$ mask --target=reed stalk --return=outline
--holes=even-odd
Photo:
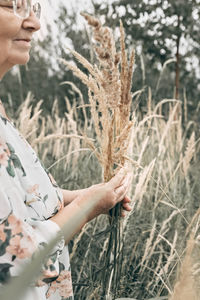
[[[93,38],[94,42],[93,47],[96,54],[97,65],[93,65],[75,51],[70,51],[76,59],[88,72],[88,76],[77,67],[63,60],[64,64],[88,87],[88,92],[92,116],[96,137],[96,143],[90,141],[89,145],[93,149],[102,167],[102,175],[104,182],[109,181],[121,167],[127,167],[128,162],[126,158],[128,154],[131,133],[134,123],[131,117],[131,110],[132,96],[131,91],[133,70],[135,58],[134,50],[132,50],[128,58],[125,46],[125,35],[122,22],[120,22],[120,50],[118,53],[112,31],[107,27],[103,26],[97,18],[81,13],[93,30]],[[116,295],[120,274],[120,264],[122,248],[122,233],[121,212],[121,204],[117,204],[110,212],[108,244],[104,260],[104,266],[101,281],[102,291],[102,295],[107,297],[111,294]]]

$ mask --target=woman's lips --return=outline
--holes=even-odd
[[[18,39],[14,40],[14,42],[15,43],[20,46],[23,47],[30,48],[31,46],[31,40],[27,39]]]

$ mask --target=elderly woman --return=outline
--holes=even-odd
[[[82,216],[78,230],[86,223],[100,214],[106,213],[120,201],[126,211],[130,210],[129,199],[126,195],[129,186],[130,178],[121,170],[110,182],[92,186],[84,190],[74,191],[61,190],[52,181],[41,164],[35,152],[17,130],[5,112],[2,101],[0,103],[0,279],[1,285],[5,283],[13,276],[17,276],[25,263],[30,260],[36,250],[44,246],[64,225],[66,221],[74,216],[82,210],[87,212]],[[29,59],[29,53],[34,32],[40,29],[39,17],[41,8],[39,2],[33,5],[30,0],[0,0],[0,81],[8,70],[17,64],[26,64]],[[73,299],[73,295],[68,251],[64,241],[60,241],[51,254],[48,260],[42,267],[41,276],[35,284],[30,287],[23,299],[30,300],[61,299]],[[91,210],[85,209],[89,204],[93,203]]]

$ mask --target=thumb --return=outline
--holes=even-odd
[[[126,175],[126,170],[123,168],[121,168],[117,173],[109,182],[109,183],[113,189],[114,189],[120,186],[122,183]]]

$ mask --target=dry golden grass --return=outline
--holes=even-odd
[[[55,160],[47,167],[50,169],[64,162],[63,167],[67,169],[67,166],[70,164],[72,168],[76,166],[79,155],[79,151],[90,151],[86,148],[81,149],[81,141],[85,139],[79,132],[75,108],[73,108],[66,97],[66,109],[65,118],[59,118],[59,108],[58,101],[55,99],[52,109],[52,115],[43,116],[41,107],[43,101],[39,101],[34,107],[33,103],[34,101],[33,96],[29,93],[23,104],[19,109],[19,116],[16,122],[16,124],[21,134],[25,137],[35,150],[38,153],[40,153],[40,159],[48,165],[48,156],[50,153],[49,149],[51,149],[51,156]]]
[[[109,28],[102,26],[99,20],[86,14],[81,14],[87,19],[88,23],[93,29],[93,37],[95,41],[95,49],[98,65],[91,65],[88,61],[75,51],[71,51],[74,56],[88,71],[89,75],[84,74],[80,69],[66,61],[63,61],[71,71],[85,83],[88,88],[88,92],[95,132],[97,137],[98,145],[89,143],[100,161],[103,171],[103,177],[106,182],[112,177],[118,167],[124,166],[126,160],[125,158],[129,145],[131,130],[133,126],[131,119],[131,111],[132,96],[131,92],[132,82],[132,77],[134,62],[134,51],[131,52],[129,63],[128,58],[126,53],[124,39],[124,31],[122,23],[120,24],[121,40],[121,53],[117,52],[114,39],[112,32]]]
[[[181,266],[178,275],[178,279],[175,285],[174,290],[172,294],[169,299],[170,300],[199,300],[200,298],[199,291],[200,293],[199,286],[199,279],[200,281],[199,272],[199,252],[198,255],[194,255],[195,245],[195,241],[194,234],[191,234],[191,236],[187,243],[186,251],[185,256],[181,264]],[[194,269],[195,265],[195,261],[197,261],[197,256],[198,258],[198,271]]]
[[[70,51],[78,62],[88,71],[88,75],[84,74],[80,69],[64,60],[63,63],[87,86],[92,118],[96,135],[96,144],[91,141],[88,144],[94,152],[98,159],[102,168],[103,178],[104,182],[110,180],[119,168],[123,167],[130,161],[126,158],[132,143],[131,135],[134,123],[131,113],[132,95],[131,91],[132,85],[132,79],[135,56],[134,51],[131,52],[129,60],[125,47],[125,35],[122,23],[120,23],[120,43],[121,47],[120,52],[117,51],[113,34],[109,28],[102,25],[99,20],[82,12],[82,14],[93,29],[94,48],[98,65],[93,65],[75,51]],[[107,243],[107,248],[105,252],[105,267],[107,271],[106,277],[102,282],[103,295],[109,296],[110,294],[112,279],[115,290],[117,283],[117,279],[116,275],[119,271],[117,267],[119,256],[121,252],[121,235],[123,223],[120,222],[121,208],[119,204],[111,212],[112,219],[110,223],[112,228]]]
[[[132,148],[127,157],[134,165],[134,177],[131,195],[134,202],[132,215],[127,216],[124,221],[123,237],[120,238],[124,246],[124,256],[121,268],[123,276],[117,278],[120,284],[121,294],[138,299],[144,294],[146,298],[159,297],[166,290],[171,296],[173,292],[173,285],[177,264],[185,263],[183,257],[184,250],[184,238],[183,224],[189,225],[194,212],[192,199],[194,184],[191,179],[192,169],[190,164],[197,165],[197,142],[192,131],[187,139],[187,134],[183,132],[180,120],[175,121],[170,116],[165,119],[158,112],[162,113],[162,105],[171,106],[168,114],[173,114],[177,102],[167,100],[158,106],[153,107],[153,101],[149,101],[147,114],[141,121],[136,113],[133,133],[130,142]],[[85,164],[89,160],[87,155],[80,151],[85,144],[84,140],[78,139],[79,154],[72,169],[71,161],[66,159],[73,156],[72,152],[74,140],[73,136],[78,135],[81,130],[73,124],[67,125],[71,117],[78,124],[77,115],[68,103],[66,111],[70,118],[60,119],[58,115],[58,106],[55,100],[54,115],[45,117],[37,113],[38,109],[33,109],[37,117],[33,118],[35,128],[39,129],[29,135],[25,125],[20,122],[18,125],[31,142],[42,157],[46,160],[47,166],[56,165],[52,170],[59,182],[63,182],[63,177],[69,171],[69,178],[74,181],[74,188],[78,187],[76,181],[77,176],[80,176],[80,182],[84,182],[87,176],[88,185],[94,182],[94,175],[90,174],[92,167],[95,175],[97,170],[90,164]],[[75,293],[86,299],[97,299],[101,293],[101,287],[99,273],[104,263],[108,245],[107,222],[105,218],[99,218],[96,224],[92,223],[87,225],[79,236],[75,238],[71,254],[73,271],[77,284],[82,282],[88,284],[88,274],[93,270],[91,279],[94,285],[90,290],[83,286],[75,288]],[[194,256],[189,255],[191,264],[192,275],[188,273],[183,276],[185,280],[178,284],[182,275],[177,280],[174,295],[180,294],[181,285],[186,285],[186,278],[189,285],[193,284],[191,280],[195,277],[195,288],[198,292],[198,282],[199,267],[198,260],[193,260]],[[138,284],[133,286],[135,273],[131,275],[130,266],[137,270]],[[28,103],[26,103],[27,110],[23,109],[23,118],[31,113]],[[111,277],[108,277],[108,287],[111,296],[113,287],[109,285]],[[45,159],[53,152],[51,162]],[[27,116],[26,122],[27,127],[32,128],[29,122]],[[189,266],[178,274],[189,271]],[[135,234],[135,230],[141,230],[141,234]],[[147,289],[141,291],[140,284]],[[160,157],[156,155],[161,147]],[[126,287],[130,290],[127,295],[125,291]],[[96,236],[100,231],[106,232]],[[184,164],[187,171],[184,175]],[[199,243],[196,236],[195,243]],[[193,297],[192,293],[187,296]],[[187,251],[184,257],[187,258]],[[61,159],[61,163],[56,163]],[[98,256],[98,261],[94,259]],[[125,278],[129,275],[133,277]],[[178,298],[174,296],[173,300]]]

